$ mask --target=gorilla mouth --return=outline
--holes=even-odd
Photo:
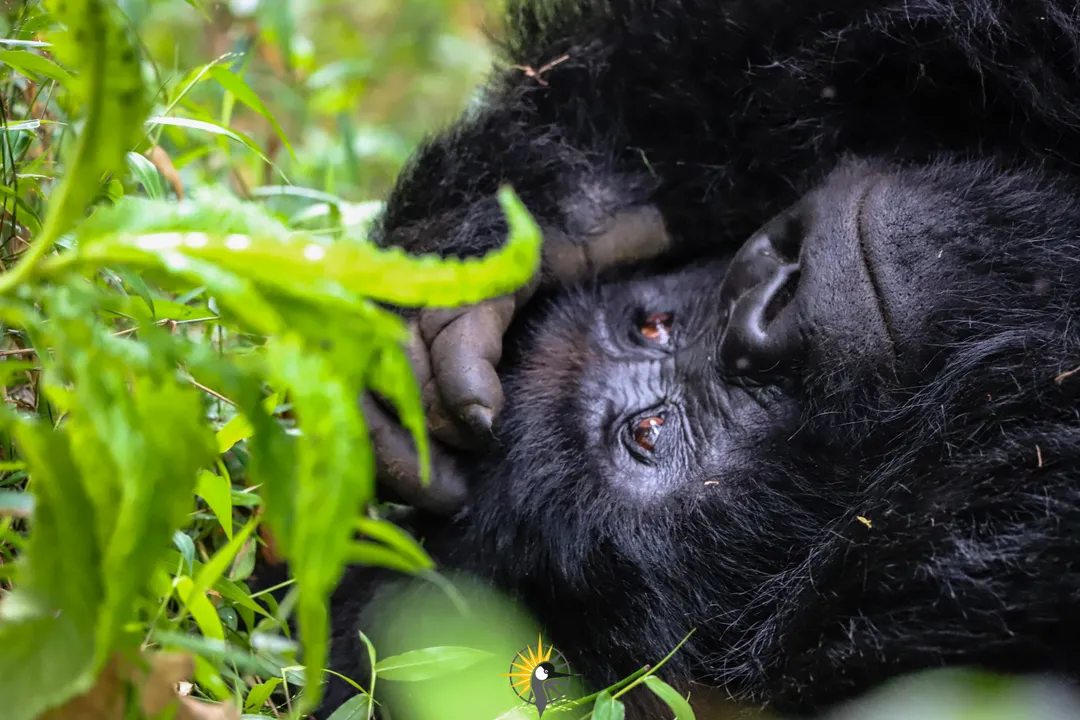
[[[870,299],[879,316],[886,342],[889,346],[891,356],[895,357],[898,346],[895,327],[881,285],[871,258],[870,243],[871,231],[869,227],[868,206],[873,192],[880,184],[880,179],[873,179],[858,197],[855,209],[856,226],[855,235],[859,258],[868,282]]]

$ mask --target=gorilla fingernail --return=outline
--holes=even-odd
[[[489,408],[479,404],[471,404],[464,409],[462,413],[462,419],[468,424],[470,428],[479,433],[490,433],[493,421],[493,411]]]

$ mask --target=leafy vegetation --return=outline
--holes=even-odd
[[[421,134],[461,112],[491,59],[479,27],[495,8],[494,0],[239,0],[213,5],[196,0],[24,0],[5,5],[0,18],[0,405],[0,705],[5,719],[159,717],[165,718],[302,717],[318,700],[327,650],[327,599],[347,562],[381,565],[431,578],[437,593],[451,593],[422,549],[374,505],[372,458],[356,397],[369,388],[391,399],[424,452],[420,400],[403,353],[404,327],[377,303],[453,305],[512,290],[529,278],[538,260],[538,230],[508,187],[499,194],[512,228],[505,247],[483,260],[458,264],[379,250],[365,240],[366,227]],[[386,658],[367,645],[377,677],[389,683],[426,688],[416,717],[442,717],[449,702],[505,717],[533,717],[504,688],[494,700],[460,678],[462,669],[506,662],[475,648],[423,646]],[[679,719],[694,717],[683,696],[659,678],[662,661],[597,694],[565,704],[599,719],[624,717],[620,696],[636,686],[654,691]],[[289,562],[291,575],[280,606],[271,591],[254,592],[247,583],[259,554]],[[358,694],[335,719],[370,717],[371,697]],[[455,695],[442,695],[429,684],[456,672]],[[482,618],[476,636],[514,628]],[[996,685],[990,715],[1009,705]]]
[[[424,453],[422,406],[403,351],[404,324],[375,302],[456,304],[514,290],[531,276],[538,262],[539,232],[509,188],[499,195],[512,226],[505,248],[478,262],[445,262],[377,249],[362,237],[366,207],[355,199],[385,188],[403,156],[408,136],[399,136],[397,156],[366,173],[348,98],[372,80],[371,71],[304,57],[287,7],[259,8],[246,51],[222,53],[211,63],[167,73],[143,45],[135,18],[169,6],[122,7],[103,0],[57,0],[20,4],[9,13],[3,48],[3,265],[0,281],[0,322],[4,323],[3,494],[0,498],[3,598],[0,607],[0,691],[8,719],[27,720],[44,714],[121,717],[127,682],[143,685],[143,713],[172,712],[171,684],[191,673],[193,696],[181,699],[180,714],[206,711],[194,697],[219,702],[222,718],[234,707],[278,713],[270,697],[281,683],[286,710],[301,715],[317,703],[328,641],[327,599],[348,561],[387,565],[410,573],[430,570],[430,560],[410,538],[376,515],[358,515],[373,499],[373,463],[357,398],[370,388],[392,401]],[[275,77],[248,69],[257,58],[299,84],[300,63],[316,108],[332,107],[336,132],[349,139],[341,157],[304,151],[302,164],[275,114],[247,80]],[[243,583],[252,568],[258,527],[267,528],[296,585],[284,610]],[[192,6],[196,23],[225,24],[229,9]],[[302,658],[285,619],[291,614],[303,639]],[[321,177],[317,190],[289,179],[289,174]],[[321,140],[313,121],[305,145]],[[374,61],[401,48],[379,47]]]

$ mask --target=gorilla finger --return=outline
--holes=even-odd
[[[421,483],[419,459],[411,435],[368,394],[362,400],[363,412],[368,425],[375,456],[377,481],[404,503],[432,513],[446,515],[454,513],[464,504],[467,487],[463,476],[450,458],[434,444],[430,444],[431,466],[430,483],[426,486]]]
[[[479,439],[474,431],[459,420],[456,415],[451,413],[444,404],[442,396],[435,378],[430,378],[421,388],[422,401],[429,433],[439,441],[451,447],[462,450],[475,449],[480,443]]]
[[[410,336],[406,349],[406,354],[417,383],[421,387],[431,379],[432,375],[428,343],[424,340],[418,321],[412,321],[408,326]]]
[[[446,407],[478,434],[488,433],[495,415],[501,411],[504,401],[502,389],[495,367],[501,358],[503,336],[513,317],[515,306],[514,297],[506,296],[479,304],[445,327],[437,336],[431,346],[432,370]]]
[[[554,233],[544,248],[545,273],[559,283],[572,284],[591,277],[610,268],[660,256],[671,248],[672,241],[660,212],[655,206],[645,205],[622,210],[614,214],[604,227],[584,240],[575,242],[561,233]]]
[[[420,313],[418,327],[420,335],[426,346],[430,348],[437,336],[448,326],[462,316],[473,309],[475,305],[446,308],[427,308]]]

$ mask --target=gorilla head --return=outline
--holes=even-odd
[[[1073,601],[1080,590],[1080,506],[1076,464],[1080,443],[1075,383],[1054,378],[1080,359],[1074,309],[1080,299],[1080,211],[1072,191],[1035,173],[1002,172],[985,163],[940,163],[911,170],[851,160],[752,236],[733,256],[665,275],[598,284],[561,296],[525,329],[506,365],[507,407],[496,427],[497,442],[482,460],[468,510],[457,521],[428,528],[431,549],[445,566],[474,572],[526,602],[573,664],[600,687],[660,658],[694,627],[696,634],[666,669],[675,680],[709,683],[792,712],[815,709],[905,670],[962,662],[1015,671],[1076,669]]]

